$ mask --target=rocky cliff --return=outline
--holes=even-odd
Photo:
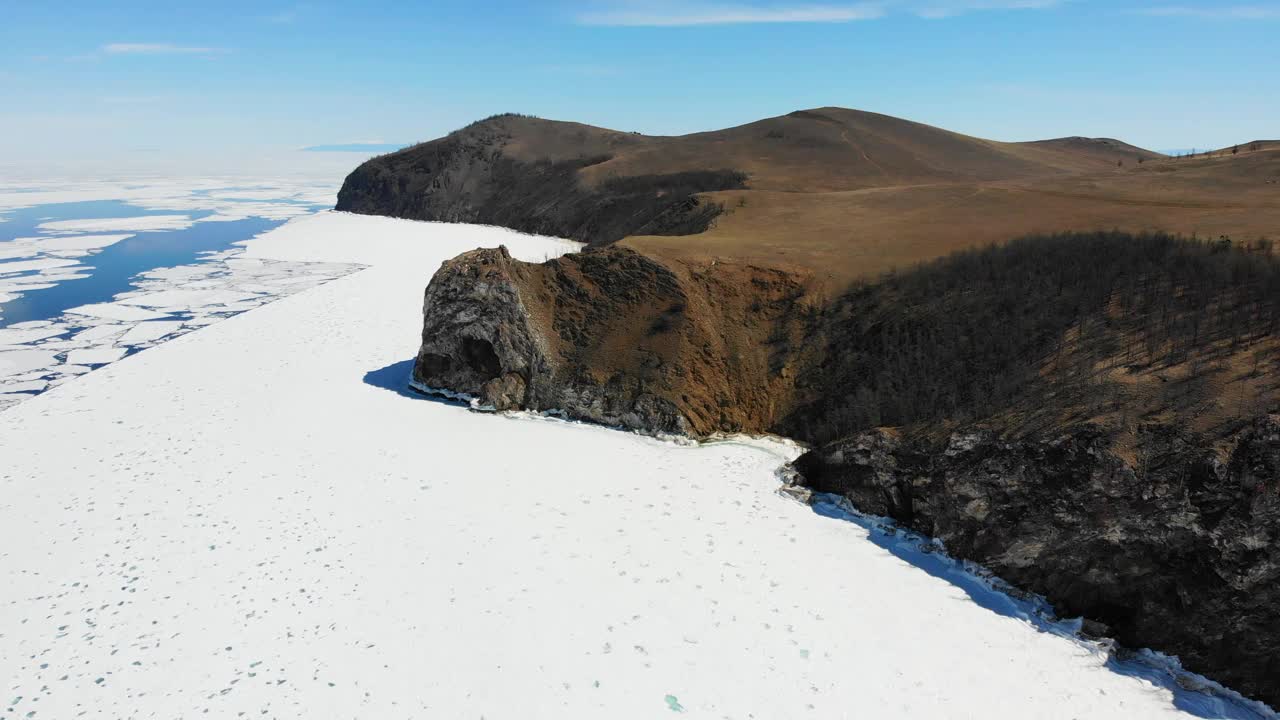
[[[1143,425],[1138,436],[1136,464],[1120,459],[1107,433],[1093,426],[1068,428],[1052,436],[1009,441],[983,432],[957,432],[940,441],[917,433],[883,430],[868,431],[809,452],[794,463],[808,488],[843,495],[863,512],[890,517],[912,529],[942,540],[951,555],[980,563],[1014,585],[1047,596],[1064,616],[1082,616],[1105,626],[1104,631],[1128,645],[1152,647],[1179,656],[1185,666],[1277,707],[1280,697],[1280,415],[1256,419],[1217,453],[1209,439],[1169,425]]]
[[[815,447],[797,464],[808,484],[946,541],[951,553],[986,564],[1014,584],[1046,595],[1065,614],[1083,614],[1126,643],[1180,654],[1186,665],[1279,706],[1280,619],[1276,615],[1276,411],[1280,406],[1280,267],[1264,235],[1274,234],[1278,215],[1270,187],[1280,156],[1267,147],[1232,159],[1168,160],[1116,141],[1070,138],[1034,143],[998,143],[871,113],[823,107],[713,132],[662,138],[514,115],[495,116],[433,141],[368,161],[346,178],[337,209],[417,219],[483,223],[583,240],[592,249],[540,264],[518,263],[501,250],[476,250],[443,265],[426,288],[424,333],[412,380],[418,389],[466,392],[492,408],[546,411],[635,430],[705,436],[721,432],[778,433]],[[1085,226],[1208,233],[1212,244],[1163,233],[1068,232]]]
[[[981,563],[1018,587],[1043,594],[1065,615],[1082,615],[1126,644],[1178,654],[1188,668],[1280,705],[1280,554],[1280,419],[1265,412],[1276,404],[1276,349],[1268,339],[1280,317],[1274,285],[1280,271],[1269,258],[1167,238],[1099,234],[1031,240],[943,261],[863,286],[825,303],[806,275],[745,263],[660,260],[618,244],[535,264],[513,260],[504,249],[472,251],[442,265],[425,291],[423,339],[412,377],[417,388],[466,392],[492,408],[561,412],[570,417],[643,431],[703,436],[721,432],[776,432],[815,444],[795,465],[811,489],[843,495],[862,511],[886,516],[945,542],[951,554]],[[889,418],[898,428],[875,428]]]
[[[447,136],[364,162],[347,177],[338,195],[336,210],[422,220],[499,225],[531,233],[563,237],[604,245],[630,235],[686,235],[705,231],[724,208],[700,198],[698,194],[745,187],[746,175],[731,168],[611,175],[591,181],[583,173],[602,164],[641,141],[634,135],[571,123],[559,123],[505,114],[484,120]]]
[[[492,408],[556,411],[581,419],[644,431],[704,435],[719,431],[760,431],[775,424],[786,408],[793,368],[804,353],[796,352],[808,312],[803,302],[804,278],[774,270],[730,263],[695,266],[664,263],[618,246],[571,255],[539,265],[514,261],[504,248],[471,251],[447,263],[435,274],[425,293],[423,336],[412,379],[420,389],[439,388],[471,394]]]

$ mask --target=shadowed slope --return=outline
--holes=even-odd
[[[1031,233],[1102,229],[1171,232],[1251,240],[1280,230],[1280,147],[1266,142],[1244,144],[1237,155],[1173,159],[1114,139],[1073,137],[1015,143],[986,140],[880,114],[830,107],[796,112],[726,129],[667,138],[516,115],[495,116],[441,138],[366,162],[349,176],[339,196],[338,210],[420,219],[495,224],[530,232],[559,235],[602,245],[624,239],[635,249],[661,257],[698,263],[734,259],[804,270],[839,289],[846,283],[968,248]]]

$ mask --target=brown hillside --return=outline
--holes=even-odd
[[[627,240],[634,247],[674,257],[730,256],[760,262],[774,261],[809,268],[839,284],[938,257],[959,249],[1003,241],[1025,234],[1096,229],[1118,229],[1135,232],[1160,231],[1214,238],[1224,235],[1243,241],[1280,235],[1280,144],[1254,152],[1179,159],[1156,157],[1137,163],[1137,151],[1125,146],[1122,168],[1112,158],[1105,169],[1075,173],[1059,170],[1032,177],[991,181],[943,182],[824,193],[787,193],[759,191],[753,182],[747,189],[711,193],[707,198],[727,209],[710,230],[696,238],[646,237]],[[1053,147],[1081,164],[1097,157],[1095,146],[1086,143],[1078,156],[1062,149],[1078,143],[1068,142]]]
[[[590,183],[614,175],[638,175],[725,166],[747,172],[753,190],[796,192],[827,192],[904,185],[1039,177],[1070,172],[1110,169],[1120,159],[1153,158],[1161,156],[1117,141],[1076,138],[1029,143],[1003,143],[967,136],[923,124],[879,114],[839,108],[823,108],[796,112],[728,129],[676,137],[644,138],[606,162],[585,170],[582,177]]]
[[[1072,137],[1015,144],[982,139],[884,115],[839,108],[817,108],[716,131],[673,137],[648,136],[579,124],[512,115],[492,117],[443,138],[372,160],[351,174],[340,196],[339,209],[422,219],[489,223],[605,244],[623,239],[632,248],[673,260],[701,262],[729,258],[802,269],[839,288],[850,281],[935,258],[956,250],[1034,233],[1102,229],[1160,231],[1247,240],[1280,234],[1280,144],[1264,142],[1242,144],[1240,153],[1172,159],[1114,139]]]

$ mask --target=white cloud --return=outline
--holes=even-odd
[[[1280,19],[1280,5],[1238,5],[1232,6],[1215,5],[1206,7],[1194,6],[1164,6],[1141,9],[1134,11],[1139,14],[1161,17],[1182,17],[1227,20],[1249,20]]]
[[[928,19],[939,19],[951,17],[973,11],[1043,9],[1051,8],[1062,4],[1062,0],[934,0],[930,2],[919,3],[914,6],[913,11],[916,15]]]
[[[604,8],[579,14],[575,19],[579,24],[605,26],[663,27],[763,23],[838,23],[881,18],[891,10],[910,13],[926,19],[941,19],[975,11],[1041,9],[1056,7],[1070,0],[885,0],[877,2],[815,4],[769,3],[694,3],[684,4],[659,0],[615,0],[606,3]]]
[[[101,47],[106,54],[145,54],[150,55],[169,54],[209,55],[224,53],[225,49],[209,47],[182,46],[169,43],[111,43]]]
[[[710,4],[627,3],[626,5],[606,10],[584,13],[577,17],[578,24],[603,26],[666,27],[761,23],[833,23],[872,19],[883,16],[884,10],[880,5],[867,3],[814,5],[744,4],[740,3]]]

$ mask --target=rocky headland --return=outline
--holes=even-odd
[[[804,279],[756,266],[722,264],[700,268],[665,264],[628,248],[614,247],[569,255],[540,265],[513,260],[504,248],[474,250],[447,262],[433,277],[425,293],[423,338],[412,376],[417,386],[472,394],[490,408],[562,412],[572,417],[635,430],[703,436],[722,431],[757,432],[777,424],[788,406],[790,380],[805,326]]]
[[[775,263],[717,253],[668,253],[625,239],[640,234],[675,236],[692,246],[736,206],[716,191],[752,184],[761,175],[731,152],[695,183],[696,167],[653,165],[642,136],[508,117],[365,164],[347,179],[338,209],[440,220],[485,222],[586,240],[587,250],[538,264],[516,261],[503,249],[470,251],[436,269],[425,291],[423,337],[412,375],[415,388],[467,393],[491,408],[548,411],[628,429],[702,437],[725,432],[774,433],[798,439],[813,448],[794,464],[804,485],[943,541],[951,555],[982,564],[1016,587],[1042,594],[1064,615],[1085,617],[1091,631],[1180,656],[1184,666],[1280,707],[1280,428],[1280,371],[1274,339],[1280,328],[1280,268],[1266,244],[1118,232],[1047,234],[925,258],[911,268],[839,282],[818,261],[796,262],[801,247],[778,247]],[[612,162],[643,174],[592,175]],[[1016,162],[987,172],[1032,172]]]

